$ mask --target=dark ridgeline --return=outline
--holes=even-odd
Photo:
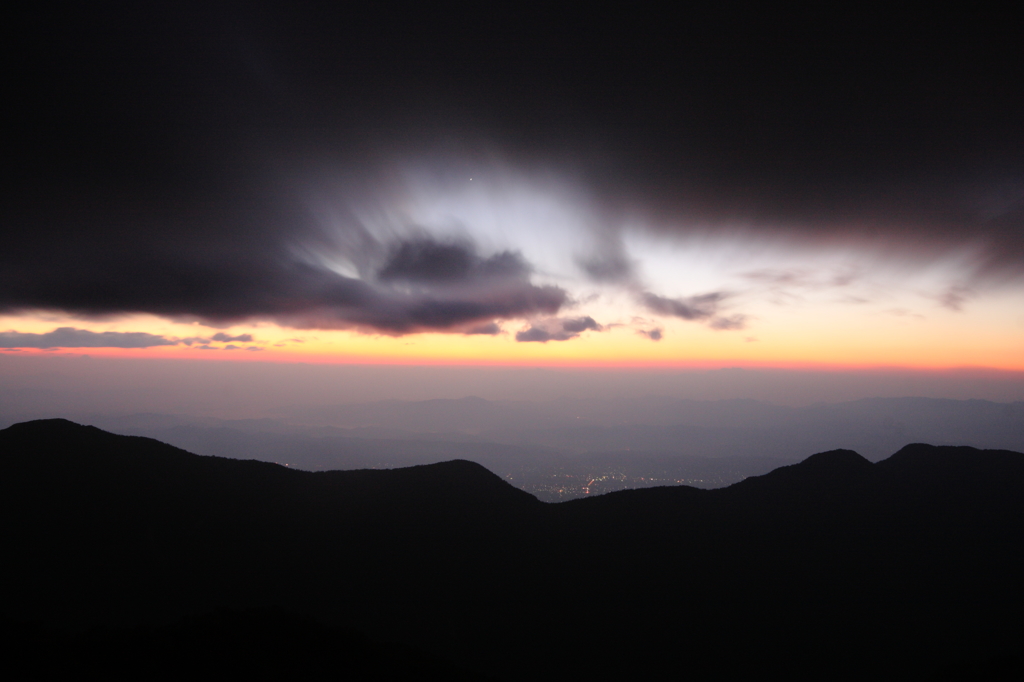
[[[59,419],[18,424],[0,432],[5,648],[44,668],[101,666],[112,671],[239,670],[287,670],[304,677],[440,676],[473,678],[473,670],[496,678],[639,679],[670,675],[711,679],[773,673],[796,679],[926,679],[1008,662],[1023,631],[1019,618],[1024,601],[1024,455],[1005,451],[911,445],[876,465],[843,449],[816,455],[803,462],[717,491],[680,487],[627,491],[555,505],[543,504],[475,464],[457,461],[397,470],[308,473],[260,462],[196,456],[150,439],[115,435]]]

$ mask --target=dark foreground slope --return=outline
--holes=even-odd
[[[1006,655],[1019,642],[1024,601],[1024,457],[1018,453],[912,445],[874,466],[852,451],[833,451],[719,491],[680,487],[630,491],[546,506],[474,464],[455,462],[399,470],[307,473],[263,463],[199,457],[149,439],[124,437],[55,420],[16,425],[0,433],[0,497],[6,618],[71,628],[181,628],[179,619],[213,612],[294,614],[340,632],[365,632],[372,642],[395,642],[470,669],[510,679],[564,676],[571,679],[694,674],[706,680],[773,671],[799,678],[928,678],[948,666]],[[338,656],[350,660],[345,636],[335,635]]]

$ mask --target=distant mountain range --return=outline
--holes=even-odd
[[[367,671],[373,657],[404,651],[405,673],[421,664],[499,679],[659,679],[667,676],[715,679],[776,675],[791,679],[926,679],[1014,654],[1024,630],[1019,618],[1024,602],[1024,454],[1007,451],[913,444],[874,464],[851,450],[834,450],[715,491],[682,486],[616,492],[558,504],[544,504],[473,462],[451,461],[400,469],[307,472],[263,462],[197,456],[149,438],[120,436],[60,419],[17,424],[0,432],[0,497],[7,647],[87,641],[94,650],[133,640],[138,651],[177,636],[179,657],[202,645],[216,652],[237,651],[236,633],[268,618],[288,632],[307,632],[317,651],[303,651],[300,638],[282,638],[298,661],[330,661],[322,655],[333,636],[351,670]],[[366,646],[351,646],[352,637],[365,637]],[[50,646],[49,665],[61,658]]]
[[[1024,451],[1024,404],[911,398],[881,398],[797,408],[784,407],[748,400],[698,401],[653,397],[631,400],[570,399],[542,402],[491,401],[469,397],[457,400],[391,401],[334,406],[294,406],[282,408],[275,418],[224,420],[192,415],[138,414],[120,415],[72,415],[74,420],[116,433],[151,437],[201,455],[263,460],[312,471],[413,466],[458,458],[476,462],[518,487],[545,501],[559,501],[623,489],[682,484],[717,489],[798,461],[817,452],[843,448],[854,449],[872,461],[883,459],[910,441]]]

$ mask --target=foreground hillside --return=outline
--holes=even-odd
[[[57,419],[19,424],[0,432],[0,501],[7,621],[97,632],[96,628],[175,628],[181,619],[221,613],[278,613],[403,647],[497,678],[621,678],[628,675],[692,674],[709,679],[773,671],[799,678],[927,678],[959,662],[969,665],[1008,654],[1023,632],[1017,618],[1024,603],[1024,456],[1013,452],[913,445],[874,465],[851,451],[832,451],[718,491],[679,487],[620,492],[556,505],[543,504],[475,464],[457,461],[397,470],[308,473],[261,462],[200,457],[153,440],[112,434]]]

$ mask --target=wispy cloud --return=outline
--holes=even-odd
[[[223,333],[216,333],[211,338],[211,340],[219,342],[242,342],[251,343],[254,337],[250,334],[244,334],[233,336]]]
[[[951,285],[948,289],[937,296],[937,298],[941,306],[953,311],[962,311],[967,301],[974,297],[975,292],[971,288],[960,285]]]
[[[710,328],[721,331],[744,329],[749,316],[739,313],[726,316],[718,314],[721,304],[730,295],[723,292],[715,292],[684,298],[672,298],[660,296],[644,291],[639,297],[650,313],[677,317],[685,320],[706,322]]]
[[[640,297],[641,301],[651,313],[672,316],[687,320],[706,320],[715,315],[722,300],[726,298],[726,293],[716,292],[685,298],[672,298],[660,296],[649,292],[644,292]]]
[[[745,328],[748,316],[741,314],[735,314],[728,316],[720,316],[712,318],[708,326],[716,330],[737,330]]]
[[[516,333],[516,342],[536,342],[545,343],[551,341],[566,341],[578,337],[582,332],[590,330],[597,331],[602,331],[606,328],[599,324],[592,318],[587,316],[577,318],[551,319],[532,324],[528,329]]]

